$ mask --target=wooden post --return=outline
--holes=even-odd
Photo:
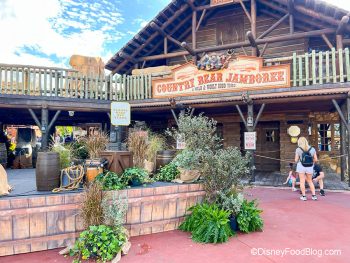
[[[348,179],[350,175],[350,99],[348,94],[347,103],[347,108],[346,106],[347,114],[346,118],[347,120],[347,135],[348,133],[347,140],[347,157],[348,162],[347,165],[347,169]],[[348,184],[350,187],[350,179],[347,180],[349,180]]]
[[[168,52],[168,40],[165,36],[164,38],[164,54],[167,54]]]
[[[339,51],[339,49],[343,49],[343,36],[341,35],[336,35],[336,47]]]
[[[343,123],[346,128],[347,132],[347,136],[344,137],[347,138],[347,151],[348,161],[347,166],[348,164],[347,171],[349,176],[350,172],[350,157],[349,159],[350,151],[350,110],[350,98],[348,97],[346,101],[347,106],[346,113],[346,118],[344,115],[336,100],[334,99],[332,99],[333,104],[335,107],[338,113],[342,123]],[[349,187],[350,185],[350,179],[349,181]],[[345,165],[344,166],[345,168]]]
[[[196,35],[197,19],[197,11],[195,10],[193,10],[192,15],[192,49],[195,50],[196,48]],[[193,61],[196,66],[197,64],[197,56],[195,53],[193,56]]]
[[[48,125],[49,120],[48,119],[49,115],[48,117],[49,112],[47,106],[43,106],[41,112],[41,128],[42,136],[41,145],[41,149],[45,151],[46,150],[48,149],[48,143],[49,137],[48,139],[49,134]]]
[[[256,10],[256,0],[251,0],[251,31],[253,35],[253,36],[255,40],[257,36],[256,31]],[[256,47],[252,47],[252,56],[257,56],[257,49]]]
[[[247,131],[248,132],[254,132],[258,122],[265,107],[265,104],[262,104],[261,108],[260,108],[257,116],[255,122],[254,119],[254,109],[253,100],[247,98],[246,102],[247,104],[248,109],[247,114],[247,120],[245,119],[243,114],[239,106],[240,105],[236,105],[236,108],[244,124]],[[255,163],[254,150],[248,150],[251,156],[251,161],[250,165],[251,169],[251,175],[250,182],[255,182],[255,175],[254,170],[253,168]]]
[[[342,155],[341,160],[341,181],[344,181],[345,179],[346,170],[347,166],[347,159],[345,155],[346,155],[347,149],[347,141],[346,126],[340,119],[340,154]],[[343,103],[341,107],[341,110],[344,115],[347,115],[347,110],[346,103]]]

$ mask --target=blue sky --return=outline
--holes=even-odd
[[[68,61],[71,55],[76,54],[101,57],[105,62],[127,42],[161,10],[171,1],[169,0],[44,0],[0,0],[0,63],[23,64],[49,66],[69,67]],[[337,5],[350,11],[350,0],[327,0],[327,2]]]

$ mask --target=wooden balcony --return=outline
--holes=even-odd
[[[129,76],[125,75],[119,76],[97,77],[80,75],[77,71],[69,69],[16,65],[0,64],[0,94],[15,95],[40,96],[62,98],[89,99],[102,101],[139,101],[147,99],[152,99],[152,75]],[[350,82],[350,53],[348,48],[341,50],[337,50],[333,49],[328,51],[318,52],[314,51],[300,55],[294,54],[290,57],[284,57],[263,60],[265,65],[273,65],[291,63],[291,84],[293,87],[339,83]]]

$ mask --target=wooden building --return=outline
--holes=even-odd
[[[269,172],[286,171],[289,162],[293,157],[296,146],[287,130],[292,126],[300,128],[302,137],[306,135],[332,170],[341,173],[343,181],[347,170],[348,137],[350,104],[348,96],[350,89],[349,12],[321,1],[311,0],[174,0],[109,60],[105,67],[113,73],[105,78],[82,76],[72,70],[0,64],[0,122],[14,124],[34,124],[46,128],[58,125],[99,122],[109,126],[110,101],[128,101],[132,106],[132,120],[146,121],[154,130],[161,131],[175,123],[171,110],[178,112],[180,107],[193,107],[196,113],[202,112],[218,121],[218,131],[224,140],[224,146],[236,146],[244,149],[244,131],[257,131],[257,140],[255,161],[257,170]],[[67,110],[76,112],[73,118],[66,114]],[[197,63],[205,69],[199,71]]]
[[[193,107],[198,112],[204,112],[218,121],[218,131],[224,139],[224,145],[244,148],[244,131],[256,131],[257,135],[255,163],[257,170],[271,172],[278,171],[285,172],[288,168],[288,162],[293,160],[296,146],[295,142],[288,133],[288,128],[295,126],[299,127],[303,136],[307,136],[318,151],[323,161],[344,178],[346,167],[345,144],[347,121],[341,122],[337,109],[339,104],[345,114],[350,84],[349,51],[347,47],[350,42],[348,38],[350,28],[348,12],[320,1],[296,0],[269,1],[263,0],[231,0],[221,1],[215,0],[199,1],[190,0],[186,1],[173,1],[119,51],[110,59],[105,67],[114,73],[132,75],[135,79],[145,74],[151,74],[153,79],[152,94],[146,94],[147,98],[133,109],[138,118],[146,121],[153,127],[160,129],[174,122],[169,110],[168,98],[175,104]],[[224,75],[247,72],[256,76],[255,80],[217,78],[219,73],[209,67],[203,70],[196,70],[213,56],[217,59],[229,59],[234,61],[231,68],[217,71]],[[285,83],[259,81],[257,73],[286,67],[283,76]],[[255,71],[253,61],[260,61],[263,67]],[[241,96],[247,93],[249,102],[243,101]],[[253,126],[246,125],[248,120],[253,120]]]

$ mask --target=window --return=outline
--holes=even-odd
[[[318,150],[321,151],[334,151],[339,150],[340,146],[340,125],[337,123],[319,123],[318,125],[317,123],[318,135],[317,141],[318,145]]]
[[[266,130],[266,142],[275,142],[276,140],[275,131],[273,130]]]

